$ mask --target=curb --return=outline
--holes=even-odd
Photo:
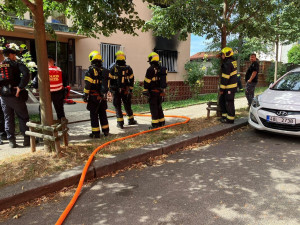
[[[247,125],[247,118],[242,118],[235,121],[235,124],[222,124],[189,134],[185,134],[179,137],[174,138],[154,144],[149,145],[120,154],[113,158],[108,158],[94,161],[88,171],[85,179],[88,180],[101,177],[139,162],[143,162],[152,157],[170,153],[172,151],[181,149],[195,143],[202,142],[202,141],[218,137]],[[0,193],[0,210],[6,209],[42,196],[46,194],[58,191],[66,187],[78,184],[84,166],[79,166],[70,170],[57,174],[42,178],[38,178],[30,181],[23,181],[13,185],[3,188]]]

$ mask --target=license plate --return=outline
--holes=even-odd
[[[288,124],[295,125],[296,123],[296,118],[279,117],[275,116],[271,116],[267,115],[267,122],[270,122],[284,124]]]

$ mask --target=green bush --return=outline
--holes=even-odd
[[[272,63],[267,72],[267,78],[266,80],[269,84],[274,82],[275,65],[275,63]],[[287,71],[287,65],[282,63],[278,62],[278,68],[277,75],[277,79],[284,75]]]
[[[191,61],[193,62],[187,62],[185,65],[185,69],[187,72],[187,73],[184,77],[185,84],[186,83],[190,86],[193,96],[198,96],[196,95],[200,94],[200,91],[204,84],[203,79],[204,74],[205,76],[206,70],[207,68],[204,66],[202,62],[195,62]]]
[[[296,64],[300,64],[300,44],[298,44],[294,46],[288,51],[288,62],[291,63]]]

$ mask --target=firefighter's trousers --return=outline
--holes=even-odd
[[[162,99],[164,99],[160,96],[160,92],[157,92],[155,89],[154,91],[150,91],[149,102],[151,115],[152,117],[152,127],[156,128],[157,127],[165,125],[165,120],[163,111],[162,106]]]
[[[122,110],[122,101],[129,121],[134,119],[133,112],[131,106],[131,94],[126,94],[126,93],[122,91],[123,92],[115,92],[113,95],[113,104],[115,108],[117,119],[118,124],[124,125],[124,122]]]
[[[227,120],[232,121],[234,121],[235,117],[235,107],[234,102],[235,92],[232,92],[232,90],[229,94],[227,90],[225,90],[221,96],[220,94],[219,102],[221,110],[222,116],[223,118],[227,118]]]
[[[90,112],[91,125],[93,134],[100,134],[100,130],[99,121],[100,119],[101,128],[103,133],[107,133],[109,132],[109,128],[106,110],[107,108],[107,101],[105,100],[99,100],[98,101],[97,96],[90,96],[88,101],[87,108]]]

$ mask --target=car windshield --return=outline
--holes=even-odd
[[[284,77],[279,81],[272,87],[272,90],[287,91],[300,91],[300,72],[292,72]]]

